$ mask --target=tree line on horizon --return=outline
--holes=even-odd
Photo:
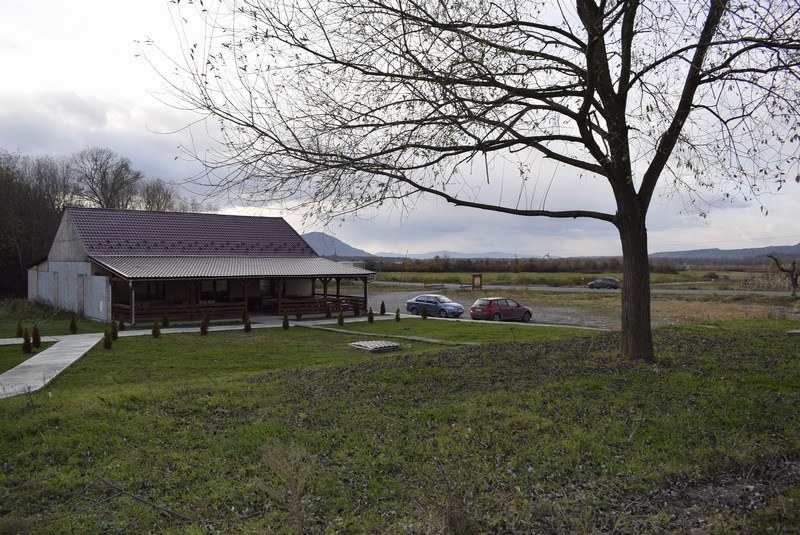
[[[436,256],[428,259],[416,259],[370,258],[364,260],[366,269],[378,272],[405,272],[450,273],[593,273],[597,274],[612,273],[621,273],[623,269],[623,257],[582,257],[560,258],[452,258],[445,256]],[[771,267],[766,258],[753,257],[736,259],[723,258],[715,259],[680,258],[661,258],[650,262],[651,273],[674,274],[686,269],[701,271],[769,270]]]
[[[182,196],[174,185],[159,178],[149,178],[135,168],[130,160],[108,148],[90,147],[69,156],[37,155],[32,156],[0,150],[0,190],[4,192],[0,204],[0,297],[25,296],[27,291],[27,268],[45,259],[60,222],[65,206],[82,206],[121,209],[198,212],[212,208],[192,198]]]

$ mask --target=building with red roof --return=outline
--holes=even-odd
[[[240,317],[244,311],[278,314],[319,313],[342,310],[364,310],[367,302],[367,281],[373,272],[320,257],[283,218],[242,216],[179,212],[163,212],[71,207],[66,209],[46,261],[29,269],[29,298],[43,301],[75,312],[86,317],[103,321],[124,317],[128,323],[159,320],[165,312],[173,319],[197,319],[206,311],[212,317]],[[358,296],[342,296],[341,281],[356,281],[362,286]]]

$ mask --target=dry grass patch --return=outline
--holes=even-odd
[[[800,300],[790,298],[752,295],[753,296],[696,296],[678,295],[674,296],[654,295],[651,301],[653,321],[659,324],[680,324],[734,320],[796,319],[800,319]]]

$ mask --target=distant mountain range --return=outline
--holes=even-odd
[[[464,253],[449,251],[437,251],[425,253],[411,254],[384,252],[373,254],[351,246],[334,237],[321,232],[312,232],[301,235],[305,240],[320,256],[329,257],[352,258],[369,258],[374,257],[393,258],[430,259],[438,256],[444,258],[486,258],[490,259],[503,258],[551,258],[548,256],[517,255],[513,253],[498,252]],[[790,261],[800,258],[800,243],[794,245],[724,250],[715,248],[668,252],[651,253],[650,257],[654,259],[744,259],[774,254],[783,259]]]
[[[791,261],[800,258],[800,243],[795,245],[783,246],[770,246],[766,247],[725,250],[716,248],[682,251],[654,253],[650,254],[650,258],[675,259],[744,259],[756,257],[764,257],[768,254],[774,254],[780,258],[783,258]]]

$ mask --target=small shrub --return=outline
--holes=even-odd
[[[284,313],[283,318],[282,327],[284,330],[288,330],[290,326],[289,324],[288,313]]]
[[[26,327],[23,331],[22,340],[23,338],[22,347],[22,353],[28,354],[32,352],[32,347],[30,335]]]
[[[251,321],[247,310],[245,310],[244,315],[243,328],[244,332],[250,332],[252,329]]]
[[[33,347],[38,349],[41,345],[41,339],[40,332],[36,323],[34,323],[31,335],[31,342]]]
[[[153,324],[151,332],[153,337],[155,338],[159,338],[161,333],[160,330],[160,325],[158,321],[156,319]]]
[[[420,315],[422,319],[426,319],[428,318],[428,314],[427,307],[422,306],[420,310]]]
[[[78,329],[76,319],[74,314],[75,313],[71,314],[69,323],[68,328],[70,333],[72,334],[76,334]]]
[[[118,321],[118,331],[122,332],[123,331],[125,330],[125,323],[122,315],[120,315]]]
[[[170,325],[170,321],[169,316],[167,312],[164,312],[162,319],[161,324],[164,328],[168,328]]]
[[[400,310],[398,307],[396,310],[395,317],[395,321],[399,322],[401,319],[400,314]]]
[[[386,302],[382,301],[380,306],[379,313],[382,316],[386,314],[386,308],[385,303]]]
[[[209,331],[209,324],[210,322],[207,311],[204,311],[200,326],[200,334],[203,335],[207,335]]]
[[[343,311],[340,310],[338,315],[337,318],[337,323],[339,326],[343,326],[344,324],[344,315]]]
[[[372,309],[370,306],[367,317],[368,323],[373,323],[374,321],[374,314]]]
[[[112,337],[110,329],[106,329],[104,333],[103,344],[104,349],[109,350],[112,348]]]
[[[22,324],[20,320],[17,320],[16,327],[15,336],[20,339],[23,335],[23,329]]]
[[[112,340],[117,340],[119,332],[117,322],[113,321],[111,323],[110,329],[110,333]]]
[[[302,312],[298,309],[295,313],[295,317],[297,321],[300,321],[302,318]]]

